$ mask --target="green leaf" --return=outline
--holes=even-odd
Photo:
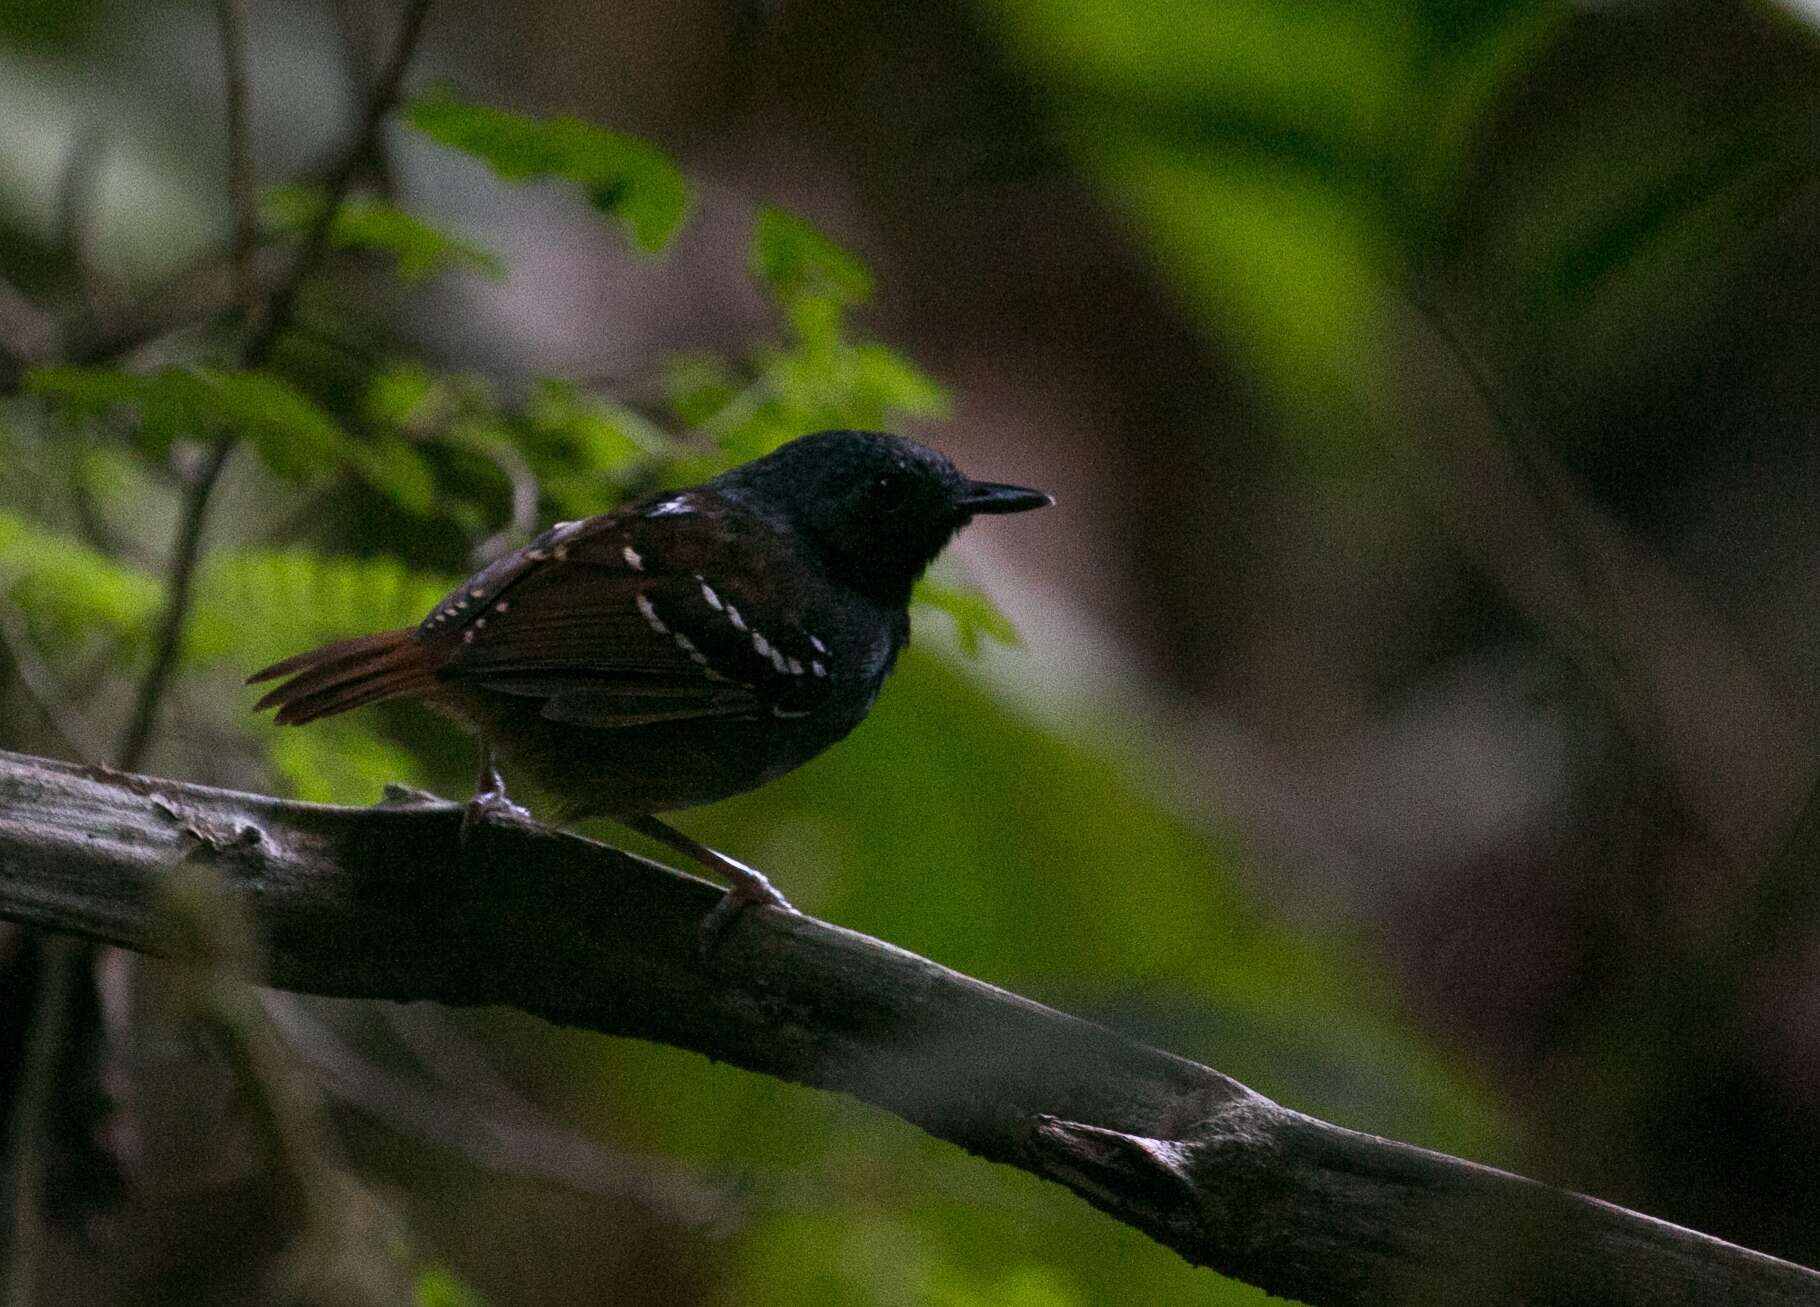
[[[507,274],[503,261],[483,247],[450,234],[413,215],[392,202],[372,197],[352,197],[342,200],[328,237],[333,248],[394,255],[398,279],[411,285],[447,268],[466,267],[498,280]],[[261,200],[261,213],[269,224],[295,233],[306,230],[319,220],[326,199],[318,187],[280,186],[267,189]]]
[[[534,438],[540,447],[560,449],[572,465],[593,472],[618,472],[645,455],[647,442],[657,433],[616,407],[596,399],[571,382],[553,378],[539,378],[535,383],[526,417]]]
[[[9,513],[0,513],[0,593],[19,608],[36,634],[66,638],[98,632],[135,644],[147,636],[162,602],[162,588],[155,579],[122,565],[80,542]]]
[[[265,371],[218,372],[200,368],[188,371],[172,369],[155,379],[155,386],[178,385],[198,427],[212,432],[237,434],[246,439],[276,474],[299,482],[337,469],[352,456],[354,447],[338,423],[312,400],[284,379]]]
[[[749,255],[749,270],[779,304],[788,304],[806,295],[827,299],[842,307],[866,302],[874,291],[871,271],[859,258],[821,232],[805,218],[777,206],[762,206],[755,215]]]
[[[707,423],[724,410],[746,386],[749,380],[740,376],[731,361],[716,354],[701,352],[674,355],[665,360],[663,366],[663,387],[670,411],[676,420],[686,426],[695,427]]]
[[[479,1292],[466,1285],[444,1267],[429,1263],[419,1271],[413,1286],[413,1307],[486,1307],[487,1301]]]
[[[950,404],[946,389],[906,357],[890,347],[874,342],[867,342],[854,348],[854,391],[858,402],[877,408],[882,413],[897,413],[915,417],[936,418],[949,416]]]
[[[438,378],[417,360],[393,360],[377,369],[370,378],[361,405],[362,415],[372,424],[401,428],[414,427],[424,419],[438,393]]]
[[[914,597],[917,602],[945,613],[955,621],[957,637],[963,651],[970,657],[978,656],[984,638],[1007,647],[1017,647],[1021,642],[1014,626],[983,592],[977,588],[952,585],[924,577],[915,587]]]
[[[355,443],[351,448],[352,462],[364,480],[406,511],[419,516],[429,515],[434,510],[437,487],[431,468],[417,449],[397,438],[387,437]]]
[[[188,653],[198,661],[228,660],[247,672],[307,647],[350,635],[416,625],[453,583],[453,579],[416,572],[389,555],[366,558],[327,557],[301,550],[217,553],[206,560],[197,584],[197,630],[192,633]]]
[[[411,126],[431,139],[479,158],[503,180],[514,182],[556,177],[581,187],[595,208],[618,217],[625,225],[636,248],[646,252],[660,251],[671,241],[683,218],[689,198],[686,180],[668,156],[648,142],[569,116],[540,119],[461,99],[441,87],[410,104],[406,117]]]
[[[32,369],[24,377],[24,390],[52,401],[71,417],[93,419],[102,417],[115,407],[137,403],[143,395],[145,379],[118,368],[72,366],[52,366]]]
[[[229,371],[195,367],[170,367],[144,377],[109,368],[64,367],[38,370],[26,379],[31,390],[56,400],[72,413],[92,417],[124,404],[140,409],[139,442],[155,457],[167,453],[172,440],[232,434],[246,439],[276,474],[298,481],[337,467],[352,457],[353,446],[333,417],[284,379],[261,370]]]

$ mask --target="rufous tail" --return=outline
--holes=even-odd
[[[268,666],[247,678],[251,684],[283,677],[287,679],[264,695],[254,710],[277,707],[276,722],[281,725],[299,725],[391,697],[424,691],[435,684],[429,654],[408,628],[331,643]]]

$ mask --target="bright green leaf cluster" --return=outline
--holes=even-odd
[[[768,206],[756,214],[747,265],[785,320],[785,339],[756,345],[743,360],[707,353],[678,354],[666,363],[665,386],[671,412],[679,423],[716,444],[723,457],[682,464],[681,470],[701,475],[769,452],[783,442],[812,430],[835,428],[884,429],[903,417],[939,417],[947,412],[947,397],[941,386],[900,353],[879,342],[855,338],[847,312],[870,296],[873,281],[863,262],[799,216]]]
[[[752,275],[779,303],[788,304],[805,295],[826,298],[845,306],[863,303],[874,293],[872,273],[859,258],[823,234],[806,219],[781,207],[762,206],[755,215],[748,262]]]
[[[506,266],[495,254],[476,244],[454,236],[381,198],[354,196],[340,202],[328,235],[332,248],[388,254],[395,258],[397,275],[405,284],[415,284],[447,268],[466,267],[498,280],[506,275]],[[268,189],[261,198],[261,214],[268,224],[288,232],[301,233],[319,221],[327,199],[319,187],[279,186]]]
[[[147,637],[161,602],[161,588],[155,580],[74,539],[36,525],[12,513],[0,512],[0,594],[24,614],[38,638],[66,640],[97,632],[132,647]]]
[[[429,473],[413,450],[394,440],[357,441],[318,403],[282,377],[264,369],[230,370],[175,365],[144,376],[116,368],[66,366],[38,369],[27,376],[27,389],[55,402],[70,416],[94,420],[119,407],[137,410],[136,441],[150,456],[163,459],[178,438],[209,439],[231,436],[245,440],[275,474],[295,482],[308,482],[350,466],[409,511],[428,512],[434,492]]]
[[[664,153],[646,141],[569,116],[541,119],[457,98],[448,88],[440,88],[411,103],[405,115],[411,126],[434,141],[477,157],[505,181],[557,178],[581,187],[594,207],[621,219],[637,249],[656,253],[669,243],[682,221],[688,202],[688,187],[679,169]]]
[[[413,1284],[412,1297],[413,1307],[486,1307],[486,1298],[460,1280],[451,1272],[440,1265],[430,1264],[420,1270]]]
[[[452,585],[454,578],[423,574],[390,555],[367,558],[328,557],[305,550],[222,552],[206,560],[196,588],[198,621],[186,651],[194,661],[226,660],[250,670],[312,645],[354,634],[415,625]]]
[[[925,577],[915,586],[914,599],[923,605],[946,614],[954,621],[958,640],[964,653],[971,657],[978,655],[984,638],[1008,647],[1016,647],[1020,642],[1017,631],[1009,620],[978,588],[958,586]]]
[[[348,441],[338,424],[315,403],[285,380],[262,370],[227,371],[197,366],[173,366],[145,376],[114,368],[68,367],[37,369],[27,377],[28,390],[59,402],[71,415],[95,417],[122,406],[138,409],[137,439],[154,457],[163,457],[178,438],[204,439],[230,434],[247,438],[277,474],[298,481],[338,466],[347,457]]]

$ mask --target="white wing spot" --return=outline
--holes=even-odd
[[[467,593],[469,598],[477,600],[484,598],[485,594],[483,590],[476,588],[470,588]]]
[[[495,613],[505,613],[509,607],[509,602],[505,600],[501,600],[495,604]]]
[[[694,662],[700,666],[706,667],[708,662],[706,655],[701,652],[687,636],[680,632],[675,632],[672,637],[679,648]]]
[[[716,611],[723,611],[723,604],[720,598],[713,588],[699,574],[696,578],[700,584],[703,597],[710,607]]]
[[[657,503],[645,511],[645,517],[656,517],[688,514],[694,510],[686,497],[678,497]]]
[[[654,632],[660,635],[666,635],[670,633],[669,628],[665,625],[656,612],[654,607],[646,595],[640,593],[636,598],[635,602],[641,614]]]
[[[772,711],[773,715],[779,718],[804,718],[811,714],[807,711],[796,711],[786,710],[779,706],[773,706]]]
[[[485,627],[487,619],[483,617],[476,617],[472,624],[473,629],[477,631]]]
[[[550,555],[547,551],[540,549],[527,549],[524,556],[531,561],[540,562],[548,559]]]
[[[552,557],[557,561],[565,561],[568,555],[568,550],[566,545],[562,544],[557,544],[552,551]]]
[[[728,619],[737,631],[745,632],[748,628],[737,608],[728,603],[725,610]]]
[[[752,646],[761,657],[771,657],[771,648],[768,642],[762,634],[754,632],[752,636]]]
[[[793,657],[788,660],[788,668],[791,675],[796,676],[802,676],[804,669],[802,663]]]
[[[787,671],[787,661],[781,650],[773,648],[769,656],[773,666],[780,675]]]
[[[643,571],[642,557],[631,545],[625,545],[622,550],[622,556],[629,567],[635,571]]]
[[[810,666],[813,675],[819,678],[825,678],[827,675],[827,670],[823,663],[818,660],[812,660]]]
[[[818,637],[811,633],[808,638],[812,646],[819,652],[823,654],[827,654],[831,651]]]
[[[474,642],[476,632],[472,629],[468,629],[463,632],[463,642],[469,644]]]

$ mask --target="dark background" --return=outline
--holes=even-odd
[[[276,368],[331,405],[402,357],[521,410],[534,377],[561,377],[673,434],[665,360],[700,350],[746,357],[781,328],[746,264],[754,208],[782,203],[858,254],[877,281],[856,322],[947,388],[948,415],[891,416],[980,476],[1047,487],[1057,509],[969,531],[941,577],[983,588],[1023,637],[967,655],[946,615],[918,609],[917,647],[858,736],[791,779],[679,824],[767,870],[800,906],[1223,1069],[1300,1110],[1507,1167],[1809,1264],[1820,1261],[1820,962],[1813,925],[1816,629],[1815,378],[1820,63],[1808,12],[1793,4],[1201,3],[549,3],[436,5],[407,89],[446,77],[467,96],[538,115],[574,114],[660,144],[693,183],[692,213],[669,251],[646,258],[559,184],[516,186],[398,126],[360,185],[490,250],[510,268],[502,281],[458,269],[406,287],[368,258],[333,260]],[[350,1173],[403,1233],[371,1256],[442,1268],[491,1302],[1071,1303],[1256,1300],[1026,1177],[975,1161],[856,1106],[665,1051],[558,1032],[512,1016],[318,1005],[291,1013],[298,1077],[322,1084]],[[210,5],[13,2],[0,16],[0,276],[63,324],[103,326],[228,239],[221,61]],[[435,509],[415,517],[345,476],[295,485],[240,457],[216,493],[196,623],[147,770],[362,803],[393,777],[461,792],[466,746],[411,708],[377,711],[307,741],[260,726],[237,676],[308,641],[399,620],[507,516],[508,486],[441,462]],[[148,456],[122,413],[78,422],[30,390],[0,402],[0,583],[7,597],[0,747],[105,757],[132,700],[193,441]],[[127,1192],[53,1227],[45,1301],[262,1301],[283,1226],[231,1094],[167,1047],[183,1028],[122,960],[102,964],[107,1120],[82,1127],[123,1165]],[[252,124],[260,184],[319,175],[345,140],[397,13],[391,5],[252,3]],[[233,327],[175,330],[108,362],[142,370],[231,352]],[[567,1169],[486,1126],[529,1114]],[[342,557],[403,571],[340,577],[311,561]],[[30,1014],[19,966],[8,987],[15,1040]],[[430,1270],[417,1292],[459,1294]]]

